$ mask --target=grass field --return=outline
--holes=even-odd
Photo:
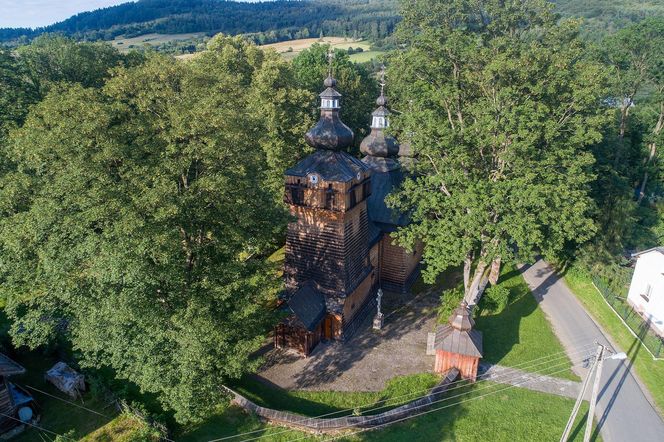
[[[139,48],[145,45],[154,46],[174,41],[179,41],[202,37],[205,33],[168,34],[160,34],[152,33],[130,38],[119,38],[109,41],[110,44],[122,52],[126,52],[133,48]]]
[[[379,57],[387,52],[381,51],[364,51],[364,52],[352,54],[349,56],[350,60],[356,63],[362,63],[370,61]]]
[[[333,48],[346,50],[350,47],[356,48],[360,47],[365,51],[369,51],[370,45],[366,40],[354,40],[341,37],[324,37],[323,39],[313,38],[285,41],[261,46],[261,48],[268,49],[272,49],[279,53],[287,59],[291,59],[297,56],[302,51],[310,47],[315,43],[328,44]]]
[[[483,332],[484,346],[485,355],[482,361],[519,368],[530,366],[529,361],[553,361],[548,364],[534,366],[532,371],[537,371],[555,364],[558,370],[568,368],[554,376],[575,380],[580,380],[569,368],[572,364],[564,352],[562,345],[553,332],[549,323],[520,273],[511,266],[505,266],[498,285],[508,288],[510,292],[510,302],[504,310],[495,314],[487,314],[481,313],[476,319],[476,328]]]
[[[646,385],[661,413],[664,409],[664,361],[655,361],[647,351],[643,349],[640,343],[631,333],[606,303],[601,295],[592,284],[591,278],[578,268],[571,267],[564,276],[565,281],[571,290],[582,303],[591,315],[613,339],[628,355],[639,378]]]
[[[64,434],[73,430],[71,437],[78,439],[105,425],[117,416],[115,408],[108,403],[89,393],[85,394],[82,401],[75,401],[76,406],[71,404],[72,400],[43,379],[45,371],[55,364],[56,360],[42,356],[36,352],[27,352],[16,356],[17,361],[26,368],[26,374],[19,376],[12,376],[11,381],[24,388],[31,393],[41,409],[41,419],[38,425],[57,434]],[[42,440],[43,432],[35,428],[31,428],[11,440],[17,442],[29,442]],[[88,411],[76,405],[85,407],[95,412]],[[41,390],[47,394],[31,389],[31,387]]]

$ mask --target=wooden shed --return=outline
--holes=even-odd
[[[467,303],[464,300],[449,318],[448,324],[437,327],[434,348],[436,352],[434,372],[444,373],[453,368],[457,368],[462,378],[475,382],[477,375],[479,360],[483,356],[482,333],[473,329],[474,323]]]
[[[25,373],[25,369],[5,355],[0,353],[0,433],[5,433],[17,426],[21,423],[18,415],[18,411],[24,404],[32,402],[32,397],[22,390],[18,389],[8,381],[7,377]]]

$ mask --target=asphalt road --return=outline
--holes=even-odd
[[[642,389],[630,371],[631,365],[629,361],[606,360],[604,364],[597,407],[595,414],[601,436],[605,442],[664,442],[664,422],[648,400]],[[618,349],[614,348],[566,285],[544,261],[540,260],[531,266],[523,266],[521,270],[525,279],[551,322],[556,333],[569,355],[577,355],[585,350],[596,341],[616,351],[627,351],[631,349]],[[579,376],[585,376],[586,369],[577,369]]]

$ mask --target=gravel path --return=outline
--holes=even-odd
[[[382,331],[371,330],[371,317],[367,319],[360,330],[347,342],[320,342],[309,357],[304,358],[288,350],[272,349],[265,354],[266,362],[257,375],[264,381],[288,390],[351,391],[380,391],[385,388],[386,382],[396,376],[428,372],[432,372],[434,364],[434,357],[426,355],[427,334],[435,329],[435,307],[438,303],[438,297],[428,292],[404,304],[404,299],[392,294],[386,294],[384,299],[385,311],[391,311],[400,308],[395,314],[387,314]]]

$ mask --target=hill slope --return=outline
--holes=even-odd
[[[251,3],[220,0],[140,0],[134,2],[82,13],[56,24],[35,30],[0,28],[0,42],[15,42],[47,32],[59,32],[79,39],[110,40],[118,36],[131,37],[152,33],[165,34],[200,33],[252,34],[256,42],[262,44],[294,39],[317,37],[322,33],[327,36],[331,35],[378,40],[391,34],[399,20],[397,0],[282,0]],[[553,0],[562,17],[584,17],[584,31],[593,38],[597,38],[651,15],[664,15],[664,0]]]
[[[77,38],[110,40],[119,35],[130,37],[150,33],[168,34],[191,33],[195,32],[236,34],[255,33],[270,33],[262,43],[286,39],[316,37],[322,32],[326,35],[343,35],[351,37],[380,38],[390,35],[399,19],[397,12],[397,0],[340,0],[280,1],[251,3],[217,0],[141,0],[134,3],[128,3],[79,14],[59,23],[35,30],[25,29],[0,29],[0,41],[8,42],[24,36],[30,38],[45,32],[60,32]]]

